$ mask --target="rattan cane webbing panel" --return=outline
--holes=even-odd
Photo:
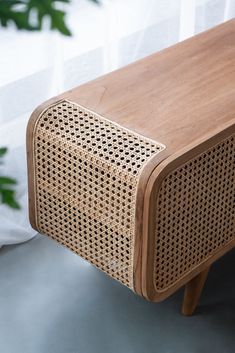
[[[157,200],[157,218],[156,229],[155,268],[154,272],[155,280],[155,285],[158,290],[163,290],[171,286],[187,273],[212,255],[235,237],[235,137],[233,135],[183,165],[166,176],[160,188]]]
[[[154,155],[164,149],[163,145],[136,134],[80,106],[68,101],[61,101],[45,110],[38,119],[34,133],[34,171],[36,194],[36,220],[38,229],[43,233],[55,239],[130,288],[133,288],[133,252],[135,225],[136,194],[139,174],[145,163]]]

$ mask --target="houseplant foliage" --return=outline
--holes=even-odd
[[[18,30],[35,31],[40,31],[43,26],[44,19],[49,19],[50,29],[55,30],[66,36],[71,36],[71,32],[65,20],[66,13],[63,9],[63,4],[69,4],[71,0],[0,0],[0,26],[7,27],[13,23]],[[20,205],[16,200],[14,187],[16,183],[15,179],[5,176],[0,176],[0,203],[5,204],[15,209],[19,209]],[[0,164],[3,164],[3,158],[7,152],[7,148],[3,147],[0,147]],[[88,0],[99,5],[99,0]]]
[[[14,187],[16,183],[16,181],[15,179],[4,176],[0,176],[0,203],[6,204],[7,205],[15,209],[19,209],[20,207],[18,203],[15,198],[15,192]],[[0,164],[2,164],[2,160],[5,155],[7,151],[7,148],[0,148]]]
[[[65,12],[61,7],[63,8],[63,4],[67,4],[70,3],[70,0],[0,0],[0,22],[1,26],[6,27],[13,22],[19,30],[38,31],[42,29],[44,19],[47,18],[49,19],[50,27],[53,30],[57,30],[62,34],[67,36],[71,36],[71,32],[68,27],[65,21]],[[88,0],[97,4],[98,4],[100,0]]]

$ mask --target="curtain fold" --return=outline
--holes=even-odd
[[[225,2],[224,17],[224,21],[230,20],[231,19],[235,17],[235,1],[233,0],[226,0]]]
[[[189,0],[191,1],[185,0],[181,0],[180,16],[179,37],[179,41],[185,40],[186,39],[194,35],[195,31],[195,25],[196,5],[196,0]]]

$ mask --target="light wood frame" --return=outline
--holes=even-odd
[[[156,199],[162,182],[168,173],[235,132],[235,103],[234,99],[235,89],[235,73],[233,69],[235,53],[235,19],[149,57],[86,84],[64,93],[44,103],[35,110],[30,119],[27,130],[27,148],[29,191],[29,216],[32,227],[38,229],[35,220],[35,178],[33,170],[34,154],[33,143],[35,127],[39,118],[43,111],[53,104],[61,100],[68,99],[82,105],[127,128],[166,145],[166,149],[150,161],[142,171],[139,182],[137,196],[135,245],[134,246],[134,288],[136,293],[151,301],[158,301],[163,300],[182,286],[188,284],[185,297],[184,314],[192,313],[202,288],[207,270],[213,262],[235,246],[235,238],[224,247],[201,263],[188,273],[172,286],[161,291],[157,290],[154,285],[153,277],[154,221],[154,215],[156,211]],[[190,306],[188,297],[193,297],[193,291],[195,295]]]

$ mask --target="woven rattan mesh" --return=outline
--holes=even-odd
[[[164,180],[159,191],[157,202],[157,210],[155,262],[155,267],[154,271],[155,279],[155,285],[158,290],[163,290],[172,285],[181,278],[188,272],[207,259],[226,244],[234,238],[235,220],[235,209],[234,205],[235,197],[235,137],[232,136],[216,145],[183,165],[169,174]]]
[[[50,236],[80,255],[113,277],[133,289],[133,250],[135,223],[136,194],[139,174],[142,167],[153,155],[160,152],[164,146],[134,133],[82,107],[67,101],[62,101],[50,107],[42,113],[37,122],[34,133],[34,169],[36,192],[36,215],[37,227],[41,232]]]

